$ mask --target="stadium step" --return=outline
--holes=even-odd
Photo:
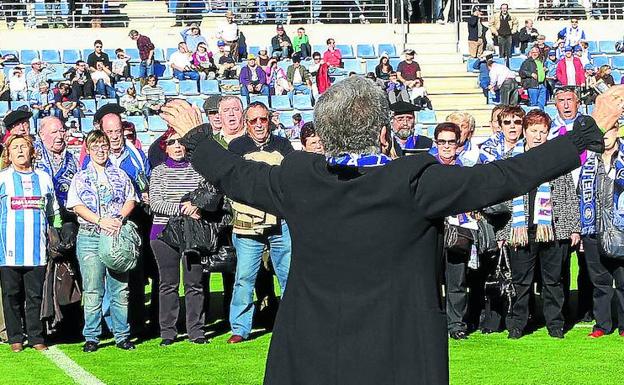
[[[431,92],[429,96],[432,101],[435,110],[442,109],[455,109],[460,106],[467,109],[477,109],[486,107],[485,102],[485,97],[480,93],[481,98],[474,97],[474,94],[432,94]]]
[[[455,53],[429,53],[420,51],[416,53],[415,59],[421,66],[426,65],[449,64],[456,64],[463,63],[463,58],[461,54]]]
[[[411,49],[415,50],[416,54],[424,53],[431,54],[440,53],[444,54],[457,52],[457,42],[445,43],[440,43],[434,40],[436,42],[427,41],[423,39],[419,42],[411,42],[406,44],[406,49]]]

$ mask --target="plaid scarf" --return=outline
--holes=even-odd
[[[332,166],[364,167],[371,167],[382,166],[388,163],[393,159],[383,154],[342,154],[336,157],[327,157],[327,163]]]
[[[555,240],[552,222],[552,204],[550,183],[547,182],[540,185],[537,190],[534,207],[533,223],[537,225],[536,242],[549,242]],[[527,215],[525,211],[525,197],[523,195],[512,199],[512,226],[510,238],[510,244],[513,246],[526,246],[528,243],[528,232]],[[512,153],[512,157],[523,154],[525,141],[521,140],[515,146]]]

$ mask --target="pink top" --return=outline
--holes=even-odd
[[[332,67],[340,67],[341,63],[342,56],[340,50],[336,48],[334,51],[327,50],[323,55],[323,59],[325,63]]]

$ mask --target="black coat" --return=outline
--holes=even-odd
[[[245,160],[225,150],[209,136],[193,141],[192,134],[185,136],[187,148],[196,147],[191,158],[194,168],[233,199],[285,218],[289,225],[292,241],[292,258],[287,286],[277,318],[269,352],[264,383],[272,385],[332,384],[349,385],[410,384],[435,385],[448,384],[448,357],[447,322],[440,290],[442,278],[442,251],[440,243],[444,217],[470,211],[512,198],[579,166],[579,151],[569,136],[559,137],[512,159],[466,168],[441,165],[430,155],[402,157],[384,166],[363,169],[347,168],[329,168],[323,155],[294,151],[278,167]]]
[[[479,38],[484,39],[486,32],[488,28],[484,25],[482,25],[482,33],[479,37],[478,30],[478,24],[481,23],[481,18],[474,15],[471,15],[468,19],[468,41],[478,41]]]
[[[533,58],[528,57],[522,64],[518,72],[521,78],[521,83],[523,88],[527,89],[532,88],[537,88],[539,85],[538,80],[533,78],[531,74],[537,74],[537,64]],[[546,71],[546,69],[543,70]]]

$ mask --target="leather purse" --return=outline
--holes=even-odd
[[[485,295],[488,300],[493,303],[506,303],[509,312],[511,310],[512,302],[516,295],[515,288],[512,279],[512,275],[507,251],[507,247],[502,247],[499,252],[496,269],[487,276],[484,287]]]
[[[219,248],[217,253],[206,256],[202,264],[204,264],[206,271],[213,272],[232,273],[236,271],[237,257],[235,248],[232,246],[223,246]]]
[[[445,249],[454,253],[463,254],[469,254],[474,240],[473,232],[469,229],[454,225],[446,223],[445,228],[444,243]]]
[[[613,224],[613,213],[608,208],[602,208],[599,223],[599,230],[597,233],[597,237],[600,254],[605,257],[620,260],[624,260],[624,231],[621,230]]]

